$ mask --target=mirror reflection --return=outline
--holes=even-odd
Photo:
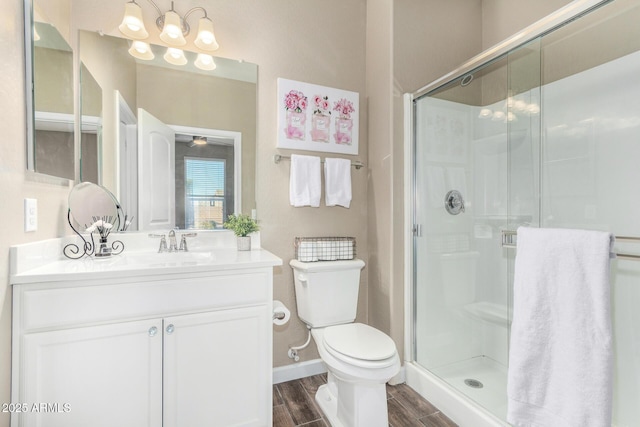
[[[186,65],[172,65],[164,59],[167,47],[151,46],[153,59],[138,59],[129,52],[135,49],[129,40],[86,31],[79,31],[79,53],[81,62],[94,79],[102,94],[101,123],[101,145],[98,158],[99,182],[116,194],[124,211],[133,219],[130,229],[203,228],[220,228],[227,215],[238,212],[250,212],[255,206],[255,184],[256,95],[257,65],[215,57],[215,70],[202,70],[193,66],[197,54],[185,51],[188,61]]]
[[[73,76],[73,52],[67,42],[54,25],[41,21],[44,15],[35,8],[33,32],[33,101],[34,109],[33,116],[34,124],[33,141],[29,147],[31,151],[29,157],[32,163],[29,168],[37,172],[74,180],[74,121]]]
[[[100,184],[101,180],[99,170],[101,142],[102,128],[102,89],[84,64],[80,65],[80,91],[81,95],[80,106],[81,113],[80,134],[80,151],[81,155],[80,162],[80,177],[81,181],[88,181]]]

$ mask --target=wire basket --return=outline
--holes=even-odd
[[[355,238],[351,237],[295,237],[295,257],[298,261],[305,262],[329,261],[344,260],[351,260],[355,258],[356,252],[356,243]]]

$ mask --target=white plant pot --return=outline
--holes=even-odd
[[[239,251],[247,251],[251,250],[251,237],[249,236],[238,236],[237,239],[237,247]]]

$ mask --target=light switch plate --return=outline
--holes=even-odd
[[[37,199],[24,198],[24,226],[25,232],[29,232],[36,231],[38,223],[37,204]]]

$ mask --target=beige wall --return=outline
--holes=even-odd
[[[403,94],[412,92],[452,70],[459,64],[481,51],[481,0],[453,0],[445,2],[434,0],[395,0],[393,4],[391,26],[392,52],[388,58],[388,75],[384,79],[394,86],[387,94],[384,113],[377,117],[370,116],[370,153],[379,153],[378,163],[369,160],[373,168],[372,173],[369,205],[371,210],[377,212],[380,207],[387,206],[387,218],[383,221],[369,221],[370,252],[376,257],[377,263],[370,262],[370,267],[378,273],[370,280],[371,296],[369,302],[370,322],[391,335],[403,355],[404,351],[404,235],[407,226],[404,222],[404,185]],[[374,131],[373,126],[384,127],[386,132]]]
[[[571,0],[549,0],[541,1],[519,0],[482,0],[482,46],[483,50],[492,46],[521,30],[571,2]]]
[[[392,181],[393,173],[392,138],[390,122],[393,90],[392,81],[393,0],[369,0],[367,4],[367,63],[366,78],[369,103],[368,128],[369,136],[369,155],[367,160],[369,167],[368,208],[369,212],[368,225],[369,247],[369,297],[368,302],[369,324],[391,335],[399,349],[403,348],[402,335],[398,336],[396,325],[402,321],[402,317],[394,318],[394,309],[391,292],[392,253],[395,249],[392,243]]]
[[[358,321],[369,321],[389,333],[402,346],[402,254],[399,243],[403,228],[400,204],[402,200],[402,137],[398,133],[403,118],[398,113],[398,96],[438,77],[481,49],[478,3],[465,0],[440,1],[434,0],[329,0],[322,2],[237,0],[230,2],[212,0],[186,1],[180,2],[180,9],[198,5],[208,8],[215,22],[220,56],[243,59],[259,65],[256,197],[264,247],[283,258],[285,264],[274,271],[274,297],[281,300],[295,313],[293,282],[288,262],[293,256],[294,236],[350,235],[356,237],[358,256],[369,262],[362,275]],[[367,168],[353,172],[353,200],[351,208],[291,208],[288,203],[288,163],[273,164],[272,156],[276,151],[276,81],[280,77],[360,92],[360,150],[358,159],[368,164]],[[35,177],[25,172],[22,46],[15,40],[22,40],[22,0],[4,0],[0,31],[0,57],[4,58],[0,95],[4,105],[0,123],[4,139],[0,144],[0,199],[3,205],[0,229],[0,336],[0,402],[9,402],[10,356],[10,296],[8,292],[8,247],[12,245],[66,234],[66,199],[69,189],[65,182]],[[72,13],[84,17],[83,28],[116,35],[123,8],[122,2],[98,0],[75,0]],[[274,366],[292,364],[286,355],[288,346],[302,343],[307,336],[303,324],[294,317],[288,325],[276,328],[274,334]],[[39,232],[23,233],[23,200],[26,196],[37,198],[39,205]],[[414,37],[410,31],[401,31],[405,25],[404,18],[408,24],[427,32]],[[318,353],[312,348],[301,352],[302,360],[315,359]],[[142,3],[148,21],[152,19],[152,8]],[[8,414],[0,414],[0,426],[8,426]],[[472,10],[464,9],[457,16],[450,13],[466,4]],[[371,299],[366,284],[371,285]]]
[[[24,75],[22,42],[23,38],[23,21],[22,2],[18,0],[4,1],[0,29],[0,56],[3,60],[0,84],[0,98],[2,105],[0,119],[0,127],[3,131],[0,143],[0,201],[1,207],[0,236],[0,402],[10,402],[10,369],[11,335],[10,331],[11,319],[11,293],[8,284],[8,258],[9,246],[26,242],[45,239],[66,234],[66,198],[69,188],[66,180],[49,179],[37,177],[26,172]],[[26,197],[38,199],[38,231],[29,233],[23,232],[23,199]],[[9,415],[4,413],[0,415],[0,425],[8,426]]]

